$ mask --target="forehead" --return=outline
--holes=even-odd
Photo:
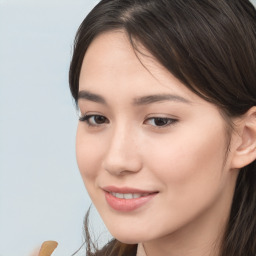
[[[107,73],[111,76],[116,75],[116,79],[127,74],[133,74],[133,77],[138,76],[141,74],[145,73],[145,68],[141,64],[125,33],[122,31],[112,31],[110,32],[106,32],[99,35],[94,39],[88,48],[84,58],[80,77],[80,81],[89,78],[99,78],[98,76],[99,72],[107,77]]]
[[[108,89],[118,97],[118,94],[126,93],[128,97],[130,92],[135,91],[138,97],[141,94],[145,94],[145,89],[149,94],[160,93],[174,93],[178,95],[181,94],[187,97],[190,101],[203,100],[193,93],[166,69],[144,48],[139,44],[135,46],[138,47],[138,51],[134,50],[125,32],[121,31],[109,31],[101,34],[94,39],[87,51],[84,58],[81,70],[79,82],[79,90],[99,91],[103,94],[105,89]]]

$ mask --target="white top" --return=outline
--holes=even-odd
[[[137,252],[136,256],[147,256],[142,243],[139,243],[138,245]]]

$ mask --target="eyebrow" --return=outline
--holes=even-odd
[[[81,99],[83,99],[99,103],[105,104],[105,105],[107,104],[104,98],[97,94],[95,94],[85,90],[82,90],[78,92],[78,100]]]
[[[166,101],[171,101],[184,103],[191,104],[191,103],[189,100],[182,97],[178,95],[172,94],[157,94],[153,95],[150,95],[137,98],[136,97],[133,101],[133,104],[138,106],[142,105],[146,105],[150,104],[155,103]],[[101,96],[97,94],[95,94],[85,90],[82,90],[78,92],[78,100],[81,99],[83,99],[106,105],[107,105],[107,103],[105,99]]]
[[[172,101],[184,103],[191,104],[191,103],[189,100],[182,97],[178,95],[172,94],[155,94],[157,95],[153,95],[145,96],[141,97],[134,100],[134,104],[137,105],[144,105],[161,102],[166,101]]]

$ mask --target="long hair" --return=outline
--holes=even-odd
[[[83,59],[87,49],[97,35],[107,31],[118,30],[125,31],[135,51],[138,51],[136,42],[141,44],[170,72],[192,91],[207,101],[217,106],[227,121],[231,123],[231,118],[240,116],[248,111],[251,107],[256,105],[256,10],[248,0],[122,0],[101,0],[83,21],[78,30],[75,40],[73,55],[70,67],[69,80],[71,93],[77,103],[80,73]],[[220,256],[256,256],[256,160],[249,165],[241,169],[238,177],[228,224],[222,243]],[[135,245],[126,245],[114,240],[100,250],[90,255],[135,255]]]

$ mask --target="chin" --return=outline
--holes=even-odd
[[[131,236],[114,236],[114,238],[115,238],[119,241],[125,244],[137,244],[143,241],[144,240],[138,239],[136,239],[130,235]]]
[[[126,244],[137,244],[141,242],[148,241],[152,239],[152,237],[150,237],[146,234],[137,234],[134,232],[135,230],[130,229],[126,232],[120,232],[120,230],[115,232],[110,232],[113,237],[119,241]]]

